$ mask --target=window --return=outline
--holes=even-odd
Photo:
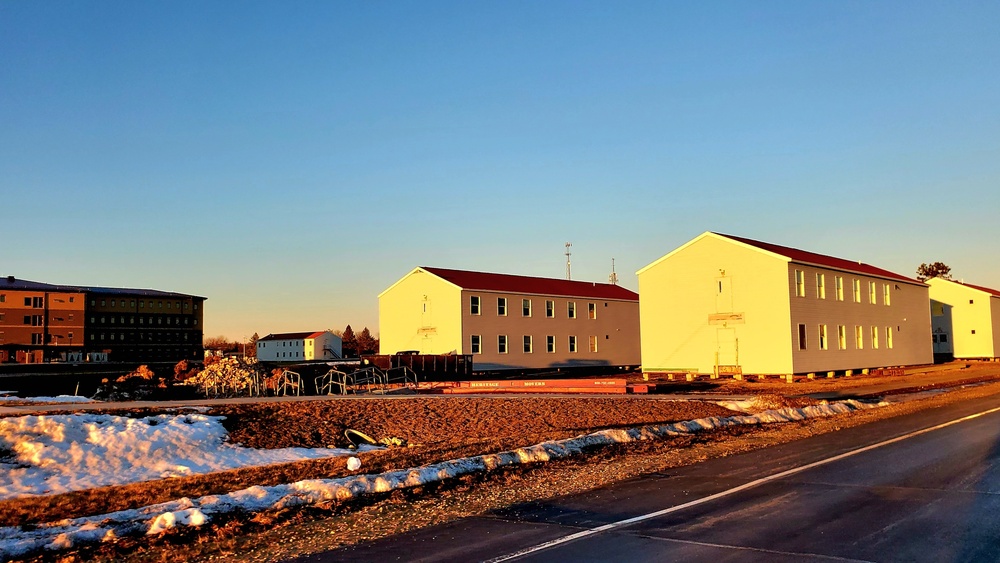
[[[531,317],[531,299],[522,299],[522,317]]]
[[[31,305],[31,298],[29,297],[25,297],[24,300],[24,306],[26,307],[30,307]]]
[[[871,330],[871,344],[873,349],[878,349],[879,347],[878,332],[878,328],[872,325]]]
[[[969,304],[974,304],[974,300],[972,299],[970,299],[969,302]]]
[[[470,315],[480,315],[480,296],[470,296]]]
[[[69,297],[69,302],[72,303],[74,302],[75,298],[72,296]]]
[[[819,327],[819,331],[818,335],[819,339],[819,349],[824,350],[828,350],[827,335],[827,325],[821,324]]]
[[[840,350],[846,349],[846,326],[842,325],[838,325],[838,346]]]
[[[826,299],[825,290],[825,274],[821,273],[816,273],[817,295],[818,299]]]
[[[100,303],[102,308],[103,307],[106,306],[106,300],[104,299],[102,299]]]
[[[805,297],[804,273],[802,270],[795,270],[795,295],[798,297]]]
[[[532,353],[533,349],[532,348],[532,336],[526,334],[523,338],[523,353]]]
[[[853,279],[853,296],[854,302],[859,303],[861,302],[861,289],[860,280],[856,279]]]
[[[945,334],[941,334],[939,338],[940,342],[943,343],[947,343],[948,341],[948,336]]]
[[[571,353],[577,353],[577,343],[576,336],[572,335],[568,337],[568,351]]]
[[[807,339],[806,324],[798,324],[798,344],[799,350],[807,350]]]
[[[555,353],[555,336],[550,335],[546,337],[546,351],[549,353]]]
[[[554,313],[554,307],[555,309],[554,301],[550,300],[546,300],[545,304],[546,306],[546,318],[554,318],[555,314]]]
[[[596,353],[598,350],[598,340],[596,335],[589,337],[589,346],[590,352],[592,352]]]
[[[889,284],[883,284],[883,302],[885,306],[890,306],[891,301],[890,297],[891,289]]]
[[[136,303],[135,300],[131,300],[130,303],[129,307],[135,307]]]
[[[145,302],[141,300],[138,303],[140,309],[144,308]]]
[[[974,329],[972,329],[971,332],[972,335],[975,335],[976,334],[976,330]]]
[[[167,302],[166,307],[168,309],[172,308],[171,307],[171,302]]]
[[[576,318],[576,303],[571,301],[567,303],[567,318]]]
[[[890,327],[886,327],[886,346],[889,350],[893,348],[893,329]]]
[[[498,353],[503,354],[508,354],[508,349],[507,336],[505,335],[498,335]]]
[[[863,336],[863,331],[862,326],[856,324],[855,329],[856,349],[860,350],[864,349]]]
[[[111,300],[111,307],[115,307],[116,305],[116,300],[112,299],[114,300]]]
[[[841,276],[836,276],[835,281],[836,301],[844,301],[844,296],[843,277]]]
[[[497,312],[498,316],[507,316],[507,302],[506,298],[501,297],[497,299]]]
[[[471,335],[471,354],[481,354],[481,335]]]
[[[0,303],[5,302],[6,300],[6,295],[4,294],[0,294]]]
[[[597,314],[596,311],[596,304],[594,303],[588,303],[588,313],[589,319],[596,319]]]
[[[32,345],[39,345],[43,344],[43,335],[40,333],[32,333],[32,339],[31,341]]]
[[[868,282],[869,288],[869,300],[870,304],[876,304],[877,300],[876,288],[876,284],[873,280]]]

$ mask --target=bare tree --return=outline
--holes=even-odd
[[[920,281],[924,281],[936,277],[944,279],[952,279],[950,274],[951,268],[942,262],[934,262],[930,264],[922,263],[917,269],[917,279]]]

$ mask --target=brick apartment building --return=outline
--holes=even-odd
[[[0,362],[35,363],[50,361],[140,361],[144,362],[198,360],[203,356],[203,297],[155,290],[57,285],[23,280],[10,276],[0,279]]]

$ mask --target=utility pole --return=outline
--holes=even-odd
[[[612,285],[617,285],[618,281],[618,277],[615,271],[615,267],[614,258],[612,258],[612,271],[610,275],[609,276],[609,283]]]
[[[566,259],[566,279],[571,281],[571,264],[570,257],[571,255],[570,248],[573,244],[569,242],[565,242],[566,253],[565,251]]]

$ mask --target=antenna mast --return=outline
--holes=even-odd
[[[614,257],[613,259],[612,257],[612,271],[610,275],[609,276],[609,283],[612,285],[617,285],[618,281],[618,277],[615,271]]]
[[[571,281],[571,264],[570,257],[571,255],[570,248],[573,244],[569,242],[565,242],[566,253],[565,251],[566,259],[566,279]]]

